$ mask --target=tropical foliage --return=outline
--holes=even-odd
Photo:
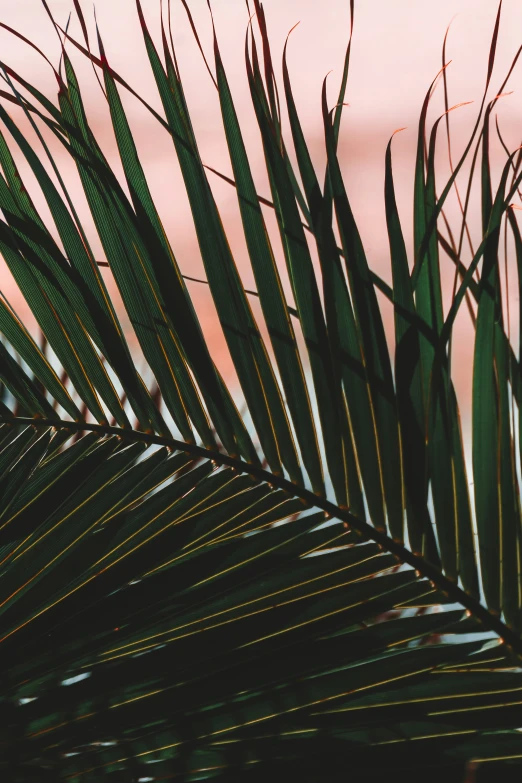
[[[521,359],[511,338],[502,265],[502,227],[511,235],[521,281],[522,239],[512,204],[522,177],[520,152],[508,152],[500,181],[493,186],[489,156],[494,100],[488,102],[501,8],[490,48],[485,92],[472,137],[447,183],[436,182],[435,159],[438,122],[426,128],[430,87],[420,115],[414,189],[414,244],[409,262],[395,198],[390,140],[386,153],[385,201],[392,274],[391,287],[370,270],[336,153],[350,57],[348,44],[338,105],[322,100],[327,170],[319,182],[294,102],[285,51],[281,96],[276,85],[264,11],[257,0],[247,36],[246,68],[271,190],[271,201],[258,196],[216,38],[213,65],[243,229],[257,291],[245,291],[197,145],[168,26],[156,44],[137,0],[137,10],[163,113],[155,114],[158,133],[169,132],[182,173],[208,283],[245,405],[216,367],[148,185],[120,96],[134,90],[110,67],[99,35],[95,56],[80,5],[74,1],[86,41],[65,37],[55,103],[3,62],[0,147],[0,251],[43,335],[31,335],[6,299],[0,299],[0,546],[1,780],[11,781],[300,780],[462,781],[472,771],[478,781],[514,775],[522,758],[522,637],[520,454]],[[452,333],[463,303],[474,325],[472,499],[450,362]],[[92,60],[105,92],[125,178],[119,182],[90,127],[69,51],[74,47]],[[97,258],[40,129],[52,132],[74,160],[105,258]],[[479,162],[483,237],[468,264],[463,259],[468,204],[476,158]],[[469,155],[473,158],[459,238],[444,220],[443,205]],[[99,268],[109,265],[152,384],[147,384]],[[12,146],[33,171],[55,225],[50,231],[17,172]],[[394,304],[395,330],[392,357],[388,350],[377,290]],[[455,287],[449,308],[442,305],[440,263],[454,265]],[[39,137],[38,148],[27,140],[13,118],[13,104],[24,112]],[[293,168],[281,119],[285,102],[298,169]],[[275,210],[280,237],[277,246],[264,224],[267,205]],[[289,278],[294,302],[286,302],[282,278]],[[254,318],[253,297],[258,297],[263,319]]]

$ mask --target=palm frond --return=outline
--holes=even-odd
[[[403,781],[462,781],[469,762],[478,765],[482,780],[521,761],[522,555],[519,477],[521,374],[502,304],[507,294],[500,271],[501,226],[510,227],[520,267],[522,239],[511,203],[522,180],[514,152],[509,154],[496,189],[492,183],[486,91],[470,141],[443,188],[436,182],[437,119],[426,144],[429,90],[420,115],[415,179],[414,264],[410,266],[395,195],[391,139],[386,151],[384,194],[393,286],[371,271],[336,151],[352,46],[347,48],[338,105],[329,107],[325,85],[322,98],[326,159],[324,178],[314,168],[292,89],[286,45],[283,57],[284,96],[297,163],[295,172],[287,148],[265,12],[255,0],[258,34],[250,23],[245,48],[247,75],[272,197],[259,196],[214,30],[216,83],[233,178],[215,172],[234,185],[256,291],[245,290],[200,153],[178,62],[161,20],[162,52],[155,44],[139,1],[136,9],[163,116],[141,99],[172,139],[187,194],[208,284],[241,392],[219,373],[176,257],[153,199],[120,93],[133,88],[112,69],[98,30],[99,58],[92,53],[80,4],[74,1],[87,47],[63,35],[90,60],[103,82],[126,185],[121,184],[90,127],[74,65],[65,46],[57,105],[2,62],[7,87],[0,96],[23,111],[43,147],[32,146],[4,105],[0,103],[0,251],[41,330],[43,341],[31,335],[6,299],[0,299],[0,659],[2,668],[0,769],[6,780],[132,781],[141,780],[345,780],[348,768],[358,780],[376,781],[391,773]],[[481,159],[482,237],[470,260],[440,229],[444,203],[472,149]],[[473,505],[449,345],[463,299],[476,301],[473,384]],[[42,132],[51,132],[75,162],[97,235],[89,240]],[[50,231],[16,170],[13,142],[37,181],[55,225]],[[142,357],[135,356],[99,267],[112,273]],[[441,268],[447,256],[461,281],[448,308],[442,298]],[[394,356],[388,350],[378,292],[391,300],[395,315]],[[261,204],[275,209],[279,239],[269,236]],[[486,89],[490,85],[499,31],[500,5],[490,50]],[[91,248],[94,238],[102,244],[104,258],[96,260]],[[282,279],[287,275],[294,302],[287,302]]]

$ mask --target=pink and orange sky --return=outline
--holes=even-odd
[[[441,66],[441,48],[447,26],[452,21],[448,42],[450,105],[470,100],[476,102],[451,114],[455,159],[463,148],[476,118],[485,80],[489,47],[498,5],[497,0],[356,0],[352,63],[339,149],[347,188],[372,267],[387,280],[391,279],[383,200],[384,154],[388,138],[397,127],[408,126],[394,141],[394,168],[399,205],[406,239],[411,242],[413,173],[418,115],[427,88]],[[322,81],[329,70],[329,104],[335,104],[349,29],[349,0],[264,0],[275,63],[279,67],[286,33],[300,21],[289,42],[288,59],[296,102],[320,177],[325,169],[320,98]],[[182,271],[197,276],[204,275],[185,195],[170,138],[134,98],[122,95],[154,196]],[[197,49],[180,0],[172,0],[174,41],[203,161],[229,175],[231,168],[224,139],[217,95]],[[221,51],[244,132],[259,192],[269,196],[257,124],[251,105],[244,64],[244,42],[248,16],[244,0],[213,0],[212,4]],[[161,108],[146,56],[134,0],[99,0],[95,8],[110,65],[157,109]],[[42,48],[55,64],[59,61],[60,45],[40,0],[0,0],[0,21],[20,31]],[[68,47],[80,77],[92,127],[111,162],[119,172],[119,162],[106,104],[88,63]],[[55,100],[56,86],[51,70],[37,54],[4,30],[0,30],[1,58]],[[519,0],[505,0],[490,98],[497,92],[522,41],[522,7]],[[254,286],[244,246],[234,189],[209,175],[246,287]],[[522,57],[507,88],[515,92],[498,103],[499,123],[508,146],[514,150],[522,141]],[[471,376],[470,325],[463,316],[455,344],[458,391],[466,420]],[[221,335],[216,328],[207,288],[192,283],[190,287],[219,364],[226,374],[231,367]],[[78,204],[96,252],[102,254],[71,162],[50,139],[58,163]],[[206,0],[188,0],[206,53],[212,60],[211,29]],[[32,320],[7,274],[2,271],[2,289],[29,324]],[[141,0],[151,31],[159,43],[159,0]],[[56,19],[63,27],[74,8],[72,0],[47,0]],[[43,214],[48,214],[26,166],[20,161],[20,171]],[[440,85],[429,109],[431,121],[443,111],[443,93]],[[447,178],[445,135],[440,133],[440,183]],[[20,112],[10,105],[8,110],[28,135],[38,143]],[[95,37],[91,2],[81,1],[93,42]],[[457,199],[451,198],[446,212],[451,223],[458,227]],[[497,174],[505,158],[499,145],[494,144],[492,159]],[[450,263],[445,260],[445,291],[450,292],[452,277]],[[80,40],[80,27],[73,14],[69,32]],[[477,218],[470,220],[476,242],[480,226]],[[392,311],[385,307],[386,326],[392,327]],[[267,210],[270,231],[276,227]],[[110,284],[110,271],[103,271]]]

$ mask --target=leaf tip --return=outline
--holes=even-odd
[[[145,19],[141,5],[140,0],[136,0],[136,3],[138,15],[141,27],[145,32],[149,32],[148,31]]]

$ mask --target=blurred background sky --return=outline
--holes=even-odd
[[[387,281],[391,278],[383,199],[384,157],[387,141],[396,128],[408,126],[393,142],[394,172],[404,234],[411,249],[413,176],[418,116],[426,90],[441,67],[441,49],[446,28],[451,23],[447,48],[450,105],[466,101],[475,102],[450,114],[454,160],[458,160],[475,122],[485,82],[489,50],[498,4],[493,0],[356,0],[352,61],[339,147],[343,173],[371,266]],[[283,45],[290,27],[301,22],[290,38],[288,60],[294,95],[321,182],[325,161],[320,100],[322,82],[328,71],[329,105],[336,101],[349,29],[349,0],[264,0],[276,71],[280,78]],[[135,99],[121,93],[158,208],[183,273],[204,276],[186,197],[170,137]],[[203,162],[230,176],[231,168],[225,144],[217,96],[190,29],[180,0],[172,0],[172,25],[175,47]],[[244,0],[212,0],[218,38],[260,194],[269,196],[262,151],[244,67],[244,45],[248,16]],[[134,0],[100,0],[94,5],[110,65],[159,111],[160,103],[146,56]],[[44,50],[53,63],[59,63],[60,44],[40,0],[0,0],[0,21],[18,30]],[[121,172],[105,100],[87,61],[68,44],[68,49],[79,75],[92,128],[115,170]],[[50,67],[32,50],[5,30],[0,30],[0,58],[55,101],[57,85]],[[504,0],[491,98],[499,89],[522,40],[522,6],[519,0]],[[208,174],[246,287],[254,285],[246,254],[234,189]],[[522,142],[522,56],[506,89],[515,91],[497,103],[499,125],[511,151]],[[456,382],[466,431],[471,387],[471,326],[463,308],[454,345]],[[207,287],[194,283],[189,285],[217,362],[227,376],[232,377],[231,363],[215,319]],[[45,134],[101,261],[103,257],[76,175],[75,166],[49,135]],[[188,0],[205,51],[212,62],[211,26],[206,0]],[[81,41],[81,32],[71,0],[47,0],[57,22],[64,27],[72,10],[70,34]],[[35,323],[2,265],[2,288],[27,324]],[[153,38],[160,44],[159,0],[141,0]],[[23,180],[44,216],[49,214],[28,169],[13,146]],[[441,126],[438,163],[439,193],[449,174],[445,132]],[[478,188],[472,200],[470,224],[476,245],[480,242]],[[45,157],[23,114],[10,104],[7,109]],[[442,83],[431,102],[429,118],[431,122],[443,112]],[[459,213],[456,198],[452,194],[445,212],[458,233]],[[446,297],[450,294],[453,277],[451,261],[443,257],[443,280]],[[92,3],[80,0],[96,52]],[[506,158],[495,139],[491,153],[496,177]],[[393,320],[391,308],[383,304],[386,326],[390,332]],[[267,220],[277,248],[274,216],[266,209]],[[511,297],[518,304],[516,277],[512,274]],[[111,292],[116,292],[108,269],[103,271]]]

